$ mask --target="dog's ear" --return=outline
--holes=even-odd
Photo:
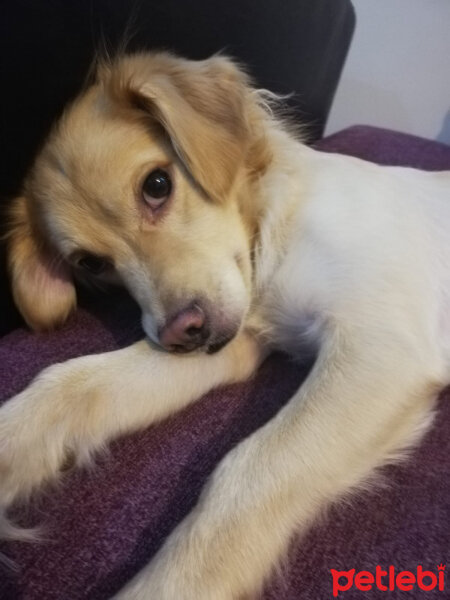
[[[68,265],[63,262],[57,253],[46,245],[30,217],[29,207],[24,196],[14,200],[10,214],[10,226],[7,235],[7,242],[8,264],[14,300],[23,317],[29,326],[36,330],[45,330],[54,328],[64,322],[76,304],[76,294]]]
[[[246,75],[228,58],[218,56],[202,61],[185,60],[166,54],[144,54],[123,57],[99,75],[114,96],[143,110],[161,125],[169,136],[176,152],[194,178],[212,199],[221,200],[227,195],[236,177],[239,167],[243,164],[251,142],[250,127],[251,89]]]

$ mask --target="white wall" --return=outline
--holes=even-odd
[[[327,135],[352,124],[370,124],[408,132],[450,144],[450,0],[352,0],[356,13],[356,29],[348,57],[336,95],[326,130]]]

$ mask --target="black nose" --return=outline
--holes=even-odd
[[[166,349],[173,352],[190,352],[204,345],[210,334],[205,315],[203,310],[197,305],[190,305],[179,312],[159,331],[159,340],[162,346]]]

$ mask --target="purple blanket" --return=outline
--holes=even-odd
[[[296,367],[280,354],[269,358],[253,381],[214,391],[186,410],[155,427],[114,442],[108,455],[99,457],[96,469],[68,472],[62,486],[41,494],[27,507],[17,507],[15,513],[22,524],[46,523],[46,541],[37,544],[17,543],[3,544],[0,549],[17,562],[18,572],[11,572],[0,565],[0,600],[106,600],[152,557],[173,527],[192,509],[204,482],[222,456],[239,441],[274,415],[306,376],[307,368]],[[437,574],[437,565],[450,559],[450,392],[442,394],[435,426],[405,464],[385,469],[387,485],[369,493],[359,494],[350,502],[335,506],[301,541],[294,541],[284,572],[267,586],[263,600],[327,600],[333,598],[331,569],[374,572],[377,565],[416,572],[418,565]],[[19,391],[45,366],[74,356],[123,347],[142,336],[137,308],[125,295],[118,294],[114,301],[81,301],[82,307],[63,329],[51,334],[33,334],[21,328],[0,339],[0,401]],[[346,153],[386,164],[402,164],[433,170],[450,169],[450,147],[390,131],[358,126],[334,135],[317,144],[321,150]],[[450,580],[445,582],[445,591],[424,591],[414,585],[414,591],[360,591],[354,587],[338,596],[352,600],[384,598],[450,598]]]

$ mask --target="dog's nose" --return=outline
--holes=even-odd
[[[209,330],[206,323],[205,312],[197,305],[192,305],[178,312],[159,332],[159,341],[164,348],[172,352],[189,352],[198,348],[204,344],[209,336]]]

